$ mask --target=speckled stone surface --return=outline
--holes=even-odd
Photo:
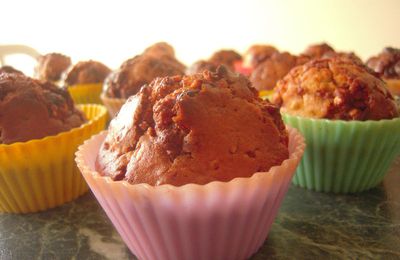
[[[394,164],[383,182],[379,187],[357,195],[338,195],[318,193],[295,187],[291,187],[285,199],[267,240],[261,249],[252,259],[258,260],[263,259],[400,259],[400,157]],[[0,214],[0,259],[106,259],[135,259],[126,247],[91,193],[61,207],[41,213],[24,215]]]

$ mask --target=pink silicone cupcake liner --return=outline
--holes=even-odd
[[[93,137],[80,147],[76,155],[77,164],[92,191],[130,250],[140,259],[245,259],[254,254],[264,242],[304,151],[305,145],[303,137],[294,129],[289,128],[289,145],[290,157],[279,166],[272,167],[268,172],[259,172],[248,178],[236,178],[228,182],[212,182],[205,185],[189,184],[178,187],[170,185],[152,186],[145,184],[132,185],[125,181],[113,181],[108,177],[101,176],[95,170],[95,161],[99,148],[107,133],[104,132]]]

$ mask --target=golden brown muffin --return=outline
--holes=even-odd
[[[81,84],[99,83],[103,83],[104,79],[109,75],[111,71],[108,67],[101,63],[93,60],[83,61],[79,62],[70,69],[65,75],[64,82],[65,86],[71,86]]]
[[[306,55],[314,59],[322,58],[323,55],[328,52],[335,52],[335,51],[331,46],[326,43],[319,43],[321,44],[316,44],[308,46],[307,48],[302,54]]]
[[[388,79],[400,79],[400,49],[395,48],[387,47],[381,53],[376,56],[370,58],[367,62],[367,66],[373,70],[377,73],[383,78]]]
[[[38,62],[35,68],[35,77],[41,80],[56,81],[60,80],[62,75],[71,65],[71,61],[70,57],[64,55],[59,53],[47,53],[49,54],[42,55],[38,57]]]
[[[278,50],[274,47],[270,45],[252,45],[245,53],[243,57],[243,66],[246,67],[255,68],[260,64],[271,57],[274,53],[278,52]]]
[[[5,66],[0,67],[0,74],[3,73],[12,73],[23,74],[22,72],[16,69],[11,66],[9,66],[5,65]]]
[[[234,71],[236,62],[241,62],[242,58],[240,54],[233,50],[221,50],[216,52],[212,55],[208,61],[217,65],[217,66],[221,65],[225,65],[227,67],[232,71]]]
[[[156,57],[169,56],[175,58],[175,52],[173,47],[167,43],[165,42],[159,42],[150,46],[144,50],[143,54],[150,55],[152,55]]]
[[[204,60],[200,60],[196,62],[189,67],[186,72],[187,75],[191,75],[199,73],[201,73],[206,70],[208,70],[214,72],[215,72],[218,66],[218,65],[212,62]]]
[[[257,66],[250,76],[250,80],[255,88],[260,91],[265,90],[270,90],[274,88],[278,80],[282,79],[293,67],[297,65],[298,60],[296,56],[294,56],[287,52],[281,53],[276,52],[268,59],[263,62]]]
[[[108,97],[115,98],[126,98],[137,93],[143,85],[148,84],[155,78],[160,77],[179,75],[184,75],[185,70],[180,64],[171,59],[157,58],[150,55],[139,55],[124,62],[118,70],[112,73],[105,83],[106,88],[105,92]]]
[[[319,59],[311,61],[302,66],[299,66],[291,70],[276,86],[273,102],[281,107],[281,112],[305,117],[350,120],[371,120],[390,119],[398,116],[398,112],[393,97],[387,89],[385,83],[380,79],[375,76],[365,67],[358,65],[354,61],[337,58],[330,59]]]
[[[96,167],[98,171],[114,180],[126,180],[133,184],[146,183],[153,185],[171,184],[178,186],[190,183],[204,184],[214,181],[228,181],[236,177],[248,177],[256,172],[269,170],[272,166],[281,164],[288,156],[288,136],[277,108],[267,101],[259,100],[257,92],[244,76],[231,73],[226,67],[219,67],[216,73],[205,72],[191,76],[181,76],[158,78],[141,89],[138,94],[129,98],[118,115],[110,124],[108,134],[99,152],[96,162]]]
[[[59,88],[50,82],[38,81],[17,73],[0,73],[0,144],[10,144],[16,142],[22,142],[34,139],[37,139],[67,131],[75,127],[82,125],[86,120],[82,112],[76,109],[70,96],[67,91]]]

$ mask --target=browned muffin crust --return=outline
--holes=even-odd
[[[228,181],[236,177],[248,177],[256,172],[269,170],[272,166],[281,164],[288,156],[288,136],[277,108],[267,101],[259,100],[257,92],[245,77],[233,73],[221,66],[216,73],[205,72],[191,76],[181,76],[158,78],[141,89],[138,94],[129,98],[117,116],[110,124],[108,134],[100,149],[96,162],[96,169],[102,174],[116,180],[126,180],[133,184],[146,183],[153,185],[171,184],[177,186],[191,183],[204,184],[214,181]]]
[[[387,47],[381,53],[376,56],[370,58],[367,62],[367,66],[369,67],[377,73],[382,77],[386,79],[400,79],[400,49],[397,48]]]
[[[23,74],[22,72],[14,68],[15,67],[5,65],[5,66],[0,67],[0,74],[3,73],[12,73]]]
[[[64,55],[59,53],[47,53],[49,54],[42,55],[38,57],[38,62],[35,68],[35,77],[41,80],[57,81],[61,79],[62,74],[70,67],[71,61],[70,57]]]
[[[218,66],[218,65],[212,62],[204,60],[200,60],[196,62],[189,67],[186,72],[187,75],[191,75],[199,73],[201,73],[207,70],[210,71],[215,72]]]
[[[319,43],[321,44],[316,44],[308,46],[304,52],[302,54],[306,55],[312,58],[313,59],[317,59],[322,58],[322,56],[326,53],[331,52],[335,52],[335,51],[331,46],[326,43]]]
[[[71,68],[65,76],[64,82],[65,86],[73,86],[79,84],[103,83],[104,79],[108,76],[111,71],[108,67],[101,63],[93,60],[83,61],[79,62]]]
[[[287,52],[280,53],[276,52],[270,58],[266,60],[262,63],[257,66],[250,76],[250,80],[255,88],[260,91],[263,90],[270,90],[274,88],[278,80],[282,79],[292,68],[296,66],[298,61],[297,57]]]
[[[242,60],[242,56],[240,54],[233,50],[221,50],[216,52],[212,55],[208,61],[217,65],[217,66],[221,65],[225,65],[227,67],[232,71],[234,71],[236,62],[240,62]]]
[[[154,79],[159,77],[179,75],[183,75],[185,71],[181,64],[173,59],[167,58],[159,58],[149,55],[139,55],[124,62],[119,69],[111,74],[107,79],[105,83],[106,88],[105,92],[108,97],[115,98],[126,98],[137,93],[143,85],[150,83]]]
[[[49,82],[44,82],[32,79],[21,74],[13,73],[0,73],[0,144],[8,144],[42,138],[60,133],[82,125],[86,120],[82,112],[76,109],[70,96],[66,90],[61,89]]]
[[[276,86],[273,101],[276,104],[281,106],[281,111],[288,114],[306,117],[348,120],[371,120],[390,119],[398,116],[397,108],[393,98],[383,81],[372,74],[367,68],[349,60],[337,58],[330,59],[319,59],[311,61],[302,66],[299,66],[291,70]]]
[[[158,42],[148,47],[144,50],[143,54],[150,55],[152,55],[156,57],[169,56],[175,58],[175,52],[173,47],[169,44],[165,42]]]
[[[278,51],[274,46],[268,45],[252,45],[245,53],[243,57],[243,65],[246,67],[255,68],[266,60],[270,58],[274,53],[278,52]]]
[[[353,52],[342,52],[328,51],[330,52],[325,52],[322,56],[322,58],[337,58],[350,60],[360,65],[363,65],[363,62],[360,57],[359,57]]]

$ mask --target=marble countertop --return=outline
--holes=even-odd
[[[291,187],[283,203],[271,230],[268,238],[260,250],[252,259],[388,259],[400,259],[400,157],[394,164],[383,182],[379,187],[357,195],[342,195],[326,194],[308,191],[297,187]],[[124,244],[91,193],[88,193],[75,201],[55,209],[41,213],[24,215],[6,214],[0,214],[0,260],[19,259],[135,259]]]

